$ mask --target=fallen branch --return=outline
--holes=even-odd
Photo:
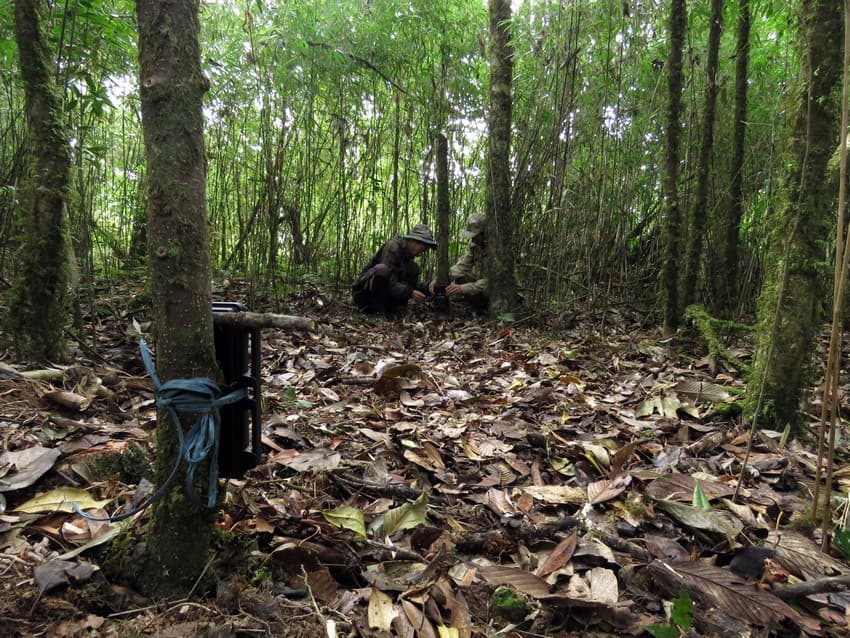
[[[779,587],[774,587],[773,592],[778,597],[786,600],[803,597],[819,593],[844,591],[850,588],[850,574],[844,574],[839,576],[821,578],[810,581]]]
[[[241,312],[213,312],[213,318],[214,324],[220,325],[251,328],[280,328],[294,330],[316,330],[316,323],[311,319],[306,317],[265,313]]]

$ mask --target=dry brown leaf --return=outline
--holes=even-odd
[[[545,580],[534,574],[524,570],[496,565],[478,566],[478,574],[489,583],[496,585],[509,585],[522,592],[537,599],[545,597],[550,595],[549,588]]]
[[[710,607],[717,607],[728,614],[756,625],[777,628],[787,619],[798,626],[803,623],[800,614],[771,592],[763,590],[739,577],[728,570],[701,562],[674,562],[654,561],[648,566],[654,582],[670,597],[676,597],[682,589],[688,591],[693,598]]]
[[[794,571],[799,575],[804,571],[827,575],[846,573],[848,569],[845,564],[823,552],[817,544],[809,538],[797,532],[783,530],[783,531],[770,531],[764,545],[775,549],[777,557],[787,569]]]
[[[433,626],[421,609],[409,600],[403,599],[401,602],[403,610],[412,627],[416,632],[418,638],[437,638],[437,633]]]
[[[685,474],[671,474],[654,480],[647,485],[645,491],[646,495],[657,500],[674,500],[688,503],[692,502],[696,481],[695,477]],[[727,484],[701,478],[699,482],[703,492],[710,501],[734,494],[735,488]]]
[[[544,578],[548,575],[562,568],[571,558],[576,548],[577,542],[577,532],[573,532],[570,536],[560,541],[535,572],[537,576]]]
[[[322,566],[307,573],[307,583],[309,584],[310,590],[313,596],[320,601],[327,603],[332,601],[336,598],[338,591],[338,585],[326,566]]]
[[[683,546],[673,539],[661,536],[653,535],[646,535],[644,539],[646,548],[654,557],[668,561],[685,561],[690,558],[690,554]]]
[[[588,484],[587,489],[588,503],[595,504],[610,500],[620,495],[628,486],[631,482],[631,477],[627,474],[622,474],[612,479],[607,478]]]

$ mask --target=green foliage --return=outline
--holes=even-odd
[[[494,592],[491,599],[491,606],[496,614],[514,622],[520,622],[531,610],[531,606],[518,594],[516,590],[508,586],[500,586]]]
[[[370,2],[309,0],[279,3],[210,3],[202,5],[203,70],[211,85],[205,97],[207,181],[214,267],[248,279],[253,288],[283,296],[299,292],[297,287],[276,289],[279,273],[311,272],[334,284],[349,282],[379,243],[415,222],[434,220],[433,137],[440,130],[450,138],[451,259],[466,246],[456,238],[468,214],[484,209],[489,68],[487,4],[455,0],[377,0]],[[562,300],[570,293],[610,281],[632,282],[644,275],[649,290],[657,267],[664,130],[667,5],[633,2],[625,13],[619,3],[567,3],[544,0],[518,4],[511,28],[515,50],[513,169],[516,214],[522,218],[516,251],[534,258],[519,261],[519,277],[531,300]],[[134,5],[126,0],[82,0],[53,8],[47,28],[58,59],[53,63],[73,141],[70,223],[86,278],[123,278],[122,266],[144,253],[145,169],[138,108]],[[785,3],[766,0],[754,8],[750,71],[745,207],[741,236],[747,261],[758,262],[781,189],[782,143],[788,132],[786,99],[796,88],[795,16]],[[0,173],[11,187],[21,177],[16,158],[24,131],[23,100],[17,79],[11,2],[0,6],[0,10],[0,122]],[[714,184],[709,227],[721,228],[731,142],[734,37],[722,40]],[[683,119],[689,123],[682,156],[695,148],[702,90],[707,5],[690,7],[691,54]],[[735,24],[737,4],[727,3],[724,24]],[[0,198],[0,243],[3,239],[5,200]],[[629,297],[642,292],[625,282]],[[10,266],[0,251],[0,270]],[[743,297],[752,298],[753,281]]]
[[[93,480],[101,481],[118,474],[120,482],[130,484],[138,484],[143,478],[154,482],[154,474],[152,464],[138,445],[132,444],[123,450],[112,452],[105,452],[94,456],[89,465]]]
[[[670,610],[670,622],[654,624],[646,627],[644,629],[656,638],[677,638],[692,628],[693,624],[693,603],[687,591],[682,591],[677,599],[672,602],[672,606]]]

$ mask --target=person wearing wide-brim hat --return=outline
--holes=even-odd
[[[467,221],[467,229],[461,233],[461,237],[469,239],[470,243],[466,251],[450,270],[449,275],[451,283],[446,288],[446,294],[450,297],[455,297],[467,303],[475,312],[487,313],[489,301],[488,292],[488,280],[485,275],[484,268],[484,263],[487,252],[486,215],[482,213],[477,213],[470,216]],[[432,291],[436,282],[432,282],[430,287]]]
[[[417,224],[408,233],[389,240],[379,249],[362,270],[358,278],[352,286],[353,301],[360,310],[368,314],[381,314],[389,316],[398,316],[403,315],[410,300],[417,304],[427,299],[428,285],[419,281],[420,268],[414,260],[430,248],[435,248],[436,244],[431,230],[427,225]]]

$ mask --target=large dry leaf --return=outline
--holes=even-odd
[[[401,601],[403,611],[410,623],[415,629],[418,638],[437,638],[437,634],[430,621],[425,615],[422,610],[409,600],[405,599]]]
[[[678,393],[689,397],[696,401],[707,401],[717,403],[728,401],[733,396],[720,385],[715,383],[694,380],[684,380],[677,383],[674,389]]]
[[[537,599],[546,597],[550,595],[549,588],[545,580],[534,574],[524,570],[496,565],[478,566],[478,574],[489,583],[495,585],[509,585],[522,592]]]
[[[390,631],[393,619],[398,615],[398,611],[393,604],[392,599],[386,594],[373,586],[370,596],[367,615],[370,629],[377,629],[383,631]]]
[[[743,524],[732,513],[725,510],[710,509],[710,510],[686,505],[672,501],[661,500],[655,502],[655,506],[665,511],[683,524],[693,528],[711,531],[734,537],[743,530]]]
[[[656,500],[673,500],[691,503],[697,481],[692,475],[678,473],[667,475],[654,480],[647,485],[645,491],[646,495]],[[701,489],[709,501],[735,494],[735,488],[725,483],[701,478],[699,484]]]
[[[586,577],[590,586],[591,600],[610,606],[615,606],[619,598],[619,590],[617,577],[613,570],[601,567],[596,567],[587,572]]]
[[[337,452],[326,449],[316,449],[297,453],[296,455],[291,458],[286,460],[282,459],[278,460],[281,465],[285,465],[296,471],[301,472],[315,471],[320,472],[332,470],[339,466],[341,459],[341,455]]]
[[[799,574],[803,571],[807,571],[827,575],[846,573],[848,569],[846,565],[821,551],[819,546],[809,538],[796,532],[784,530],[780,532],[771,531],[765,542],[765,546],[774,548],[777,558],[786,568]]]
[[[321,602],[328,603],[334,600],[338,594],[338,585],[327,567],[322,566],[317,569],[307,573],[307,582],[310,588],[312,595]]]
[[[54,448],[47,448],[38,445],[20,450],[3,453],[0,457],[0,470],[9,471],[0,480],[0,493],[24,488],[33,484],[44,474],[52,468],[56,460],[60,455],[60,451]]]
[[[76,488],[64,487],[39,494],[31,499],[16,507],[14,511],[25,513],[73,512],[75,503],[80,510],[100,509],[108,503],[110,499],[95,500],[84,490]]]
[[[802,622],[800,614],[772,593],[759,588],[725,569],[701,562],[672,562],[654,561],[648,566],[654,583],[663,591],[666,597],[675,597],[683,590],[688,591],[692,597],[709,607],[716,607],[728,614],[756,625],[776,628],[787,619],[798,625]]]
[[[54,559],[46,563],[35,567],[33,577],[40,593],[44,593],[53,589],[71,582],[78,583],[86,582],[97,569],[89,563],[79,563],[58,559]]]
[[[528,494],[538,500],[548,504],[583,504],[587,502],[587,496],[584,490],[578,487],[563,485],[558,486],[525,486],[517,488],[520,493]]]
[[[621,474],[613,478],[605,478],[588,484],[587,489],[588,503],[595,504],[607,501],[617,497],[626,489],[631,482],[631,476],[627,474]]]
[[[548,575],[562,568],[571,558],[577,546],[577,532],[573,532],[570,536],[560,541],[535,572],[537,576],[544,578]]]

